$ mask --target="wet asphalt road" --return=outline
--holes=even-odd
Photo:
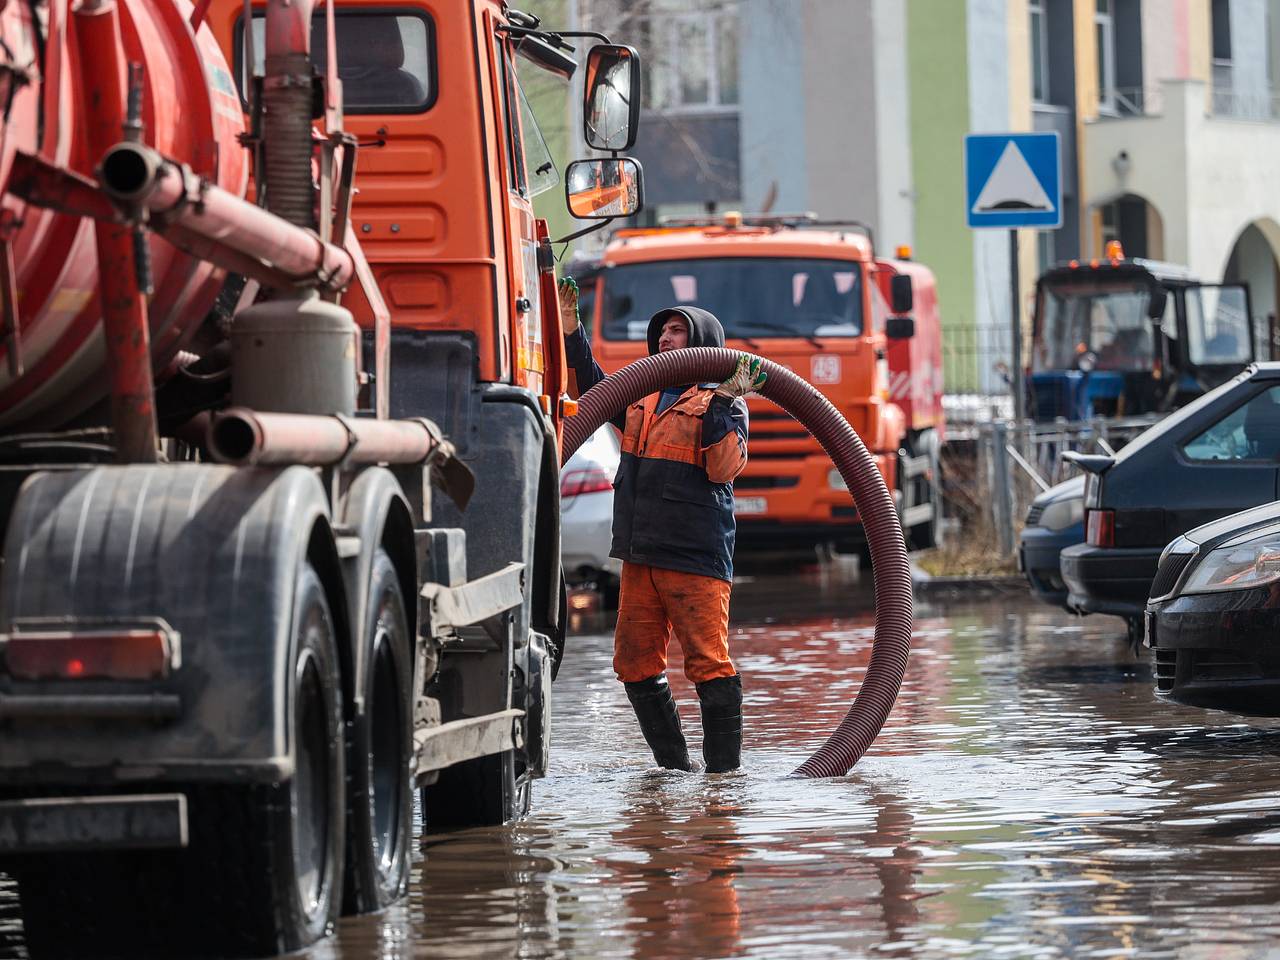
[[[308,960],[369,958],[1060,957],[1280,958],[1280,722],[1181,707],[1156,700],[1147,664],[1130,656],[1119,620],[1074,618],[1018,595],[917,602],[916,644],[901,697],[883,734],[852,775],[838,780],[809,781],[786,778],[845,713],[867,663],[871,639],[870,586],[846,566],[747,576],[735,586],[731,645],[744,678],[748,730],[744,773],[714,776],[667,773],[653,769],[611,668],[610,624],[588,622],[574,638],[555,693],[553,773],[535,787],[533,815],[512,827],[423,837],[408,899],[380,916],[344,920],[335,936],[306,952]],[[674,683],[692,745],[698,744],[696,698],[673,662]]]

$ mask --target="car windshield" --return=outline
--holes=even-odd
[[[1071,283],[1054,286],[1046,284],[1041,289],[1040,320],[1032,355],[1032,367],[1035,372],[1074,369],[1085,354],[1094,354],[1094,369],[1117,371],[1150,371],[1155,360],[1155,334],[1147,312],[1151,294],[1145,285],[1125,284],[1087,284]]]
[[[1181,431],[1185,423],[1198,415],[1208,406],[1220,403],[1224,395],[1244,396],[1253,390],[1250,371],[1245,371],[1195,400],[1165,417],[1127,444],[1116,454],[1115,461],[1119,463],[1139,454],[1147,447],[1157,442],[1171,432]]]
[[[664,308],[680,305],[695,306],[711,311],[721,322],[728,338],[764,339],[788,337],[858,337],[863,331],[861,265],[846,261],[792,258],[710,258],[617,265],[604,271],[602,334],[608,340],[646,340],[649,318]]]

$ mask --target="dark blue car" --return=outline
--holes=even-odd
[[[1067,606],[1081,613],[1104,613],[1122,617],[1129,623],[1131,640],[1142,637],[1142,619],[1164,545],[1197,526],[1280,498],[1280,362],[1253,364],[1243,373],[1160,421],[1114,456],[1067,454],[1069,458],[1089,474],[1085,490],[1085,542],[1064,549],[1059,566],[1068,591]]]
[[[1059,563],[1061,550],[1084,541],[1083,503],[1085,480],[1083,476],[1077,476],[1055,486],[1037,496],[1030,506],[1020,538],[1018,557],[1019,569],[1027,578],[1035,595],[1044,602],[1066,608],[1068,592],[1061,575]]]

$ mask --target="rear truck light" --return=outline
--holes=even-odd
[[[560,487],[561,498],[571,498],[585,493],[602,492],[612,489],[612,479],[605,470],[598,468],[585,470],[570,471],[562,476]]]
[[[1089,545],[1099,547],[1113,547],[1115,543],[1115,514],[1113,510],[1089,509],[1087,513],[1086,524],[1086,541]]]
[[[44,630],[15,632],[0,640],[5,669],[9,676],[19,680],[147,680],[164,679],[180,666],[180,648],[178,634],[172,630],[122,628],[75,631]]]

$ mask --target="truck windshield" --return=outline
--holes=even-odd
[[[857,337],[863,333],[861,265],[844,261],[790,258],[713,258],[616,265],[603,273],[602,336],[608,340],[646,340],[649,318],[662,309],[678,305],[696,306],[711,311],[721,322],[728,338],[764,339],[790,337]]]
[[[1124,284],[1072,284],[1042,287],[1037,341],[1033,346],[1032,367],[1035,372],[1074,369],[1085,355],[1093,353],[1095,369],[1118,371],[1147,371],[1153,368],[1155,357],[1155,333],[1148,312],[1150,293],[1146,285]]]

